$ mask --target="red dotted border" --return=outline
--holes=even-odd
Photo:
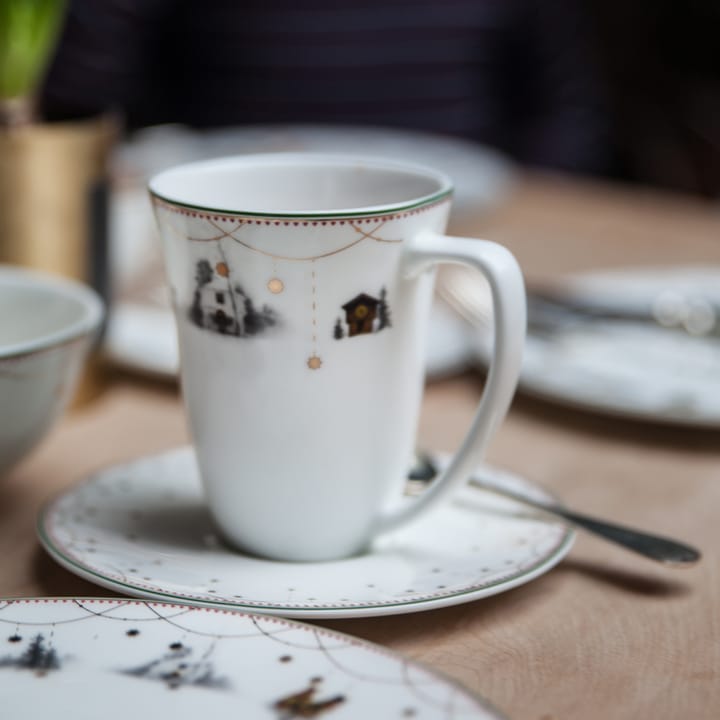
[[[230,615],[273,624],[317,634],[319,636],[346,642],[351,646],[365,649],[398,660],[404,659],[401,654],[376,643],[338,631],[290,618],[230,608],[212,607],[188,603],[179,603],[170,601],[127,597],[98,597],[78,596],[76,597],[11,597],[2,599],[6,607],[14,605],[49,604],[74,605],[79,604],[115,605],[122,607],[126,605],[145,606],[155,606],[173,609],[214,614]],[[436,671],[428,671],[427,668],[421,668],[435,675],[441,675]],[[102,617],[113,619],[112,616],[107,615]],[[422,667],[419,663],[415,663],[417,667]]]
[[[174,213],[216,221],[234,221],[241,220],[245,224],[251,224],[265,226],[330,226],[379,222],[386,222],[419,214],[443,204],[450,202],[450,196],[446,196],[434,202],[415,208],[395,213],[380,215],[356,216],[350,216],[331,219],[290,219],[281,217],[270,219],[260,218],[238,214],[225,214],[186,208],[174,204],[152,195],[152,204],[160,206]]]
[[[299,620],[278,616],[244,611],[239,609],[214,607],[185,603],[179,603],[170,601],[127,597],[95,597],[80,596],[76,597],[14,597],[2,598],[1,602],[6,603],[5,607],[18,604],[106,604],[123,606],[128,605],[152,605],[194,611],[200,611],[218,614],[226,614],[254,619],[261,619],[265,622],[273,623],[292,627],[311,628],[323,636],[348,638],[355,645],[375,647],[372,643],[327,629],[310,625]],[[393,651],[388,651],[389,655],[394,655]]]

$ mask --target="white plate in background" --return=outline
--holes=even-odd
[[[696,336],[679,329],[666,329],[659,325],[615,320],[592,320],[574,323],[548,334],[528,333],[519,389],[531,395],[588,411],[642,421],[710,428],[720,428],[720,333],[716,331],[713,336]],[[720,310],[720,265],[626,268],[580,274],[565,278],[562,287],[569,295],[586,303],[614,310],[647,311],[671,298],[678,303],[705,303]],[[445,295],[453,306],[471,316],[470,305],[478,307],[487,302],[486,290],[473,279],[465,301]],[[478,360],[483,366],[488,353],[490,330],[486,327],[484,332],[476,330],[473,343]]]

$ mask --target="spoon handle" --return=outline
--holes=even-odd
[[[651,534],[612,523],[569,510],[559,505],[536,500],[525,495],[514,492],[484,479],[472,477],[469,485],[495,493],[533,507],[543,512],[563,519],[574,525],[613,542],[653,560],[675,567],[686,567],[699,561],[701,557],[700,552],[695,548],[671,539]]]

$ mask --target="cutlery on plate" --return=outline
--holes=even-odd
[[[473,475],[469,481],[469,486],[482,490],[488,491],[534,508],[545,514],[559,518],[576,527],[581,528],[651,559],[665,564],[671,567],[687,567],[699,561],[702,555],[697,549],[672,539],[659,536],[623,526],[571,510],[558,503],[539,500],[513,491],[478,475]],[[438,469],[433,459],[425,454],[417,454],[415,464],[408,476],[409,482],[408,493],[415,494],[420,492],[438,475]]]
[[[718,336],[720,332],[718,320],[720,309],[701,297],[690,297],[668,291],[659,294],[646,306],[638,306],[615,304],[600,299],[586,298],[579,295],[558,289],[535,287],[528,291],[528,327],[538,332],[560,330],[572,323],[586,323],[594,321],[615,321],[644,324],[666,330],[677,331],[690,335],[705,337]]]
[[[535,286],[527,289],[528,329],[539,335],[565,330],[570,326],[597,321],[615,321],[644,324],[661,329],[681,332],[687,335],[706,337],[720,337],[720,307],[703,296],[677,292],[670,289],[660,292],[646,303],[628,303],[572,292],[561,287]],[[489,290],[469,269],[461,267],[447,267],[438,278],[438,293],[472,324],[490,325],[492,314]]]

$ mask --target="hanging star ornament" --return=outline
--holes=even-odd
[[[274,277],[268,281],[267,286],[268,290],[272,293],[277,294],[283,292],[284,288],[284,282],[278,278]]]

